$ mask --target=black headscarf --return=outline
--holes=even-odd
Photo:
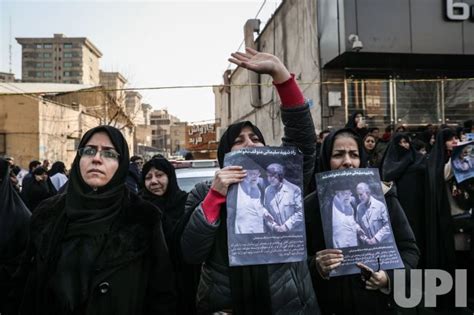
[[[144,189],[142,195],[144,199],[149,201],[156,205],[162,212],[163,216],[162,218],[164,233],[169,246],[170,244],[171,234],[178,220],[182,217],[187,196],[186,192],[180,189],[177,183],[176,173],[172,164],[164,158],[154,158],[144,164],[142,171],[142,180]],[[165,193],[161,196],[155,195],[146,188],[144,184],[146,176],[151,169],[152,168],[163,171],[168,176],[168,185]]]
[[[232,309],[235,314],[270,314],[272,309],[271,304],[268,274],[268,267],[265,265],[253,265],[249,266],[230,267],[230,281],[232,300]],[[263,136],[259,129],[249,121],[245,121],[230,125],[220,140],[218,150],[218,159],[220,167],[222,168],[225,154],[231,151],[234,141],[239,135],[241,131],[244,127],[250,127],[259,138],[262,143],[265,144]],[[227,228],[226,224],[227,212],[225,204],[221,209],[220,217],[221,223],[217,233],[216,246],[223,255],[228,264]]]
[[[357,133],[353,129],[349,128],[345,128],[333,131],[325,137],[322,147],[319,159],[319,172],[331,171],[330,162],[333,148],[336,137],[340,134],[344,133],[348,133],[352,135],[358,146],[360,162],[359,168],[365,168],[367,164],[366,165],[367,160],[365,154],[365,153],[361,139]]]
[[[68,222],[67,227],[63,234],[54,241],[58,242],[51,247],[54,252],[49,254],[57,263],[57,267],[50,282],[51,289],[57,298],[62,314],[73,313],[83,306],[88,297],[89,292],[90,278],[93,273],[92,269],[95,261],[102,249],[111,226],[120,214],[124,204],[123,200],[127,193],[125,183],[128,171],[129,152],[127,142],[119,130],[110,126],[98,126],[85,133],[77,149],[83,148],[95,133],[104,132],[108,135],[116,151],[120,154],[118,168],[110,181],[105,185],[95,190],[83,181],[80,171],[80,163],[81,157],[77,153],[72,165],[67,193],[65,199],[65,213]]]
[[[357,123],[355,120],[357,115],[362,115],[362,117],[365,117],[364,112],[360,110],[358,110],[353,113],[346,124],[344,128],[349,128],[353,130],[362,138],[368,133],[368,129],[366,127],[362,128],[358,128]]]
[[[28,239],[29,223],[31,214],[30,212],[14,188],[10,179],[9,164],[6,160],[0,158],[0,177],[1,179],[0,186],[0,257],[1,265],[19,256],[25,248]]]
[[[22,189],[21,196],[23,200],[31,212],[34,212],[35,209],[42,201],[55,195],[57,191],[48,177],[44,182],[43,180],[39,181],[36,180],[35,176],[40,175],[47,173],[46,169],[42,166],[38,166],[32,173],[32,181]]]
[[[58,173],[62,173],[63,175],[66,171],[66,168],[64,163],[60,161],[54,162],[51,168],[48,172],[48,176],[51,177]]]
[[[412,164],[415,163],[417,155],[415,149],[412,144],[409,136],[405,133],[397,133],[391,140],[386,150],[382,159],[381,166],[381,176],[382,180],[387,181],[392,181],[396,180],[401,177]],[[404,148],[399,144],[402,139],[405,139],[410,145],[409,149]]]
[[[258,128],[249,121],[244,121],[230,125],[221,137],[218,148],[218,153],[217,153],[219,165],[222,169],[224,162],[224,157],[226,153],[230,152],[231,149],[236,138],[237,138],[244,127],[250,127],[253,131],[259,138],[261,142],[265,145],[265,142],[262,134]]]
[[[437,135],[435,143],[428,158],[427,186],[428,190],[426,194],[427,198],[426,219],[426,268],[443,269],[453,272],[455,263],[454,240],[452,222],[449,201],[447,194],[446,183],[444,177],[444,168],[449,159],[450,154],[446,148],[445,142],[455,137],[455,132],[450,129],[443,129]]]

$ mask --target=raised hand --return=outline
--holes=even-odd
[[[251,48],[247,48],[245,53],[240,52],[236,52],[231,54],[232,58],[228,59],[230,62],[242,67],[260,74],[268,74],[272,76],[273,80],[276,84],[285,82],[291,77],[290,73],[280,60],[275,56],[271,54],[267,53],[259,52]]]
[[[216,171],[211,187],[225,197],[227,195],[228,187],[233,184],[241,182],[246,176],[246,171],[240,166],[228,166]]]

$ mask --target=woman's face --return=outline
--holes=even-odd
[[[331,170],[345,169],[350,168],[358,168],[360,165],[360,159],[358,147],[357,143],[353,138],[345,136],[336,136],[331,154],[330,163]]]
[[[458,141],[457,137],[454,137],[450,139],[445,142],[445,144],[446,150],[451,151],[452,151],[453,148],[456,144],[457,146]]]
[[[242,148],[251,147],[263,147],[264,145],[259,138],[254,132],[251,127],[247,126],[241,130],[241,131],[238,137],[235,139],[231,149],[231,151],[234,151]]]
[[[374,149],[375,147],[375,138],[372,136],[367,136],[364,141],[364,146],[366,150],[370,151]]]
[[[148,172],[145,177],[145,187],[152,193],[158,196],[162,196],[166,193],[169,181],[168,177],[166,173],[153,167],[148,171]]]
[[[399,145],[402,147],[403,147],[408,150],[410,149],[410,143],[404,138],[403,138],[399,141]]]
[[[104,186],[112,179],[119,166],[119,162],[118,158],[111,158],[109,154],[102,153],[108,151],[117,153],[107,133],[103,132],[96,132],[89,140],[84,147],[88,149],[92,148],[98,151],[94,155],[82,154],[79,165],[80,167],[80,172],[84,182],[94,189]],[[88,154],[94,150],[87,150]]]

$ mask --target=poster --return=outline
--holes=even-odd
[[[458,184],[470,178],[474,177],[474,141],[470,141],[468,142],[461,142],[453,148],[451,163],[454,175]]]
[[[227,215],[228,249],[230,266],[237,266],[282,263],[302,261],[306,259],[306,245],[302,189],[303,179],[302,171],[303,157],[295,147],[261,147],[257,148],[247,148],[225,154],[224,166],[235,165],[241,166],[248,172],[243,181],[230,187],[227,196]]]
[[[353,274],[358,274],[362,271],[355,264],[359,262],[364,264],[376,271],[381,269],[386,270],[404,267],[395,242],[388,212],[383,193],[378,169],[349,169],[332,171],[316,174],[317,187],[326,246],[329,249],[336,248],[342,250],[345,259],[340,266],[330,272],[330,277]]]

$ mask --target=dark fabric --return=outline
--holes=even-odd
[[[162,222],[164,234],[176,275],[176,286],[178,297],[178,307],[177,314],[196,314],[195,299],[200,272],[200,264],[186,264],[183,260],[181,253],[180,240],[182,234],[185,226],[189,218],[184,218],[185,205],[188,194],[180,189],[177,183],[176,173],[172,164],[167,160],[163,158],[154,158],[143,165],[142,180],[143,184],[145,181],[145,177],[152,168],[163,171],[168,176],[168,184],[166,192],[163,196],[158,196],[149,191],[145,186],[140,195],[146,200],[155,205],[162,212]]]
[[[307,246],[313,283],[318,299],[322,314],[347,314],[362,315],[397,314],[396,305],[393,300],[393,272],[388,271],[391,285],[391,293],[387,295],[377,290],[366,290],[359,275],[354,275],[334,277],[329,280],[322,279],[316,269],[314,258],[315,253],[326,248],[323,227],[330,222],[323,222],[321,218],[319,202],[316,191],[305,198],[305,215]],[[406,269],[416,268],[420,254],[416,245],[414,236],[406,217],[397,199],[395,189],[393,188],[385,194],[385,198],[397,247]]]
[[[456,263],[455,259],[454,236],[454,229],[451,214],[451,209],[448,198],[444,173],[445,164],[449,161],[450,152],[446,150],[445,142],[455,136],[455,132],[450,129],[443,129],[437,134],[435,143],[428,157],[428,170],[426,180],[426,204],[425,219],[426,235],[425,262],[426,268],[433,269],[442,269],[449,272],[453,277]],[[440,297],[438,305],[443,308],[452,308],[454,304],[453,295]]]
[[[202,211],[201,204],[208,192],[210,185],[198,184],[187,198],[185,218],[189,216],[189,221],[186,227],[181,240],[183,257],[190,263],[203,263],[197,299],[198,313],[205,314],[231,308],[234,314],[319,314],[316,298],[310,283],[308,267],[305,262],[296,263],[238,267],[229,267],[227,240],[227,228],[226,224],[227,212],[226,204],[222,206],[219,220],[214,224],[208,223]],[[283,146],[294,146],[302,151],[304,158],[303,166],[304,188],[308,187],[315,163],[315,136],[314,127],[308,105],[290,109],[281,109],[284,128]],[[230,152],[234,140],[246,124],[241,122],[237,127],[233,126],[232,130],[223,134],[219,147],[219,160],[221,167],[225,153]]]
[[[362,142],[366,158],[367,167],[378,168],[380,163],[381,157],[376,149],[376,144],[372,150],[368,150],[365,146],[365,141],[369,134],[367,134],[362,140]]]
[[[363,111],[355,111],[351,116],[346,124],[344,128],[349,128],[355,131],[359,136],[359,137],[363,138],[367,135],[368,131],[368,128],[364,127],[362,128],[358,128],[357,124],[355,121],[357,115],[360,114],[363,116],[361,117],[365,117]]]
[[[419,267],[424,267],[425,239],[425,199],[427,163],[427,156],[417,153],[408,136],[403,134],[396,134],[390,143],[384,156],[380,167],[382,180],[389,182],[393,180],[397,189],[398,198],[415,235],[416,241],[421,253]],[[410,144],[410,149],[408,150],[400,146],[399,143],[402,138],[406,139]]]
[[[360,164],[359,168],[365,168],[367,164],[367,159],[365,153],[363,149],[362,141],[358,134],[354,130],[350,128],[345,128],[333,131],[329,134],[325,138],[322,146],[318,164],[319,166],[319,172],[331,171],[330,162],[331,156],[334,143],[336,136],[342,133],[349,133],[353,135],[356,139],[359,151]]]
[[[137,193],[142,189],[141,172],[137,164],[135,163],[130,163],[129,166],[129,170],[126,182],[126,184],[130,191]]]
[[[53,164],[51,168],[48,172],[48,176],[51,177],[59,173],[65,174],[66,170],[65,164],[63,162],[59,161],[58,161],[54,163]]]
[[[45,181],[37,181],[34,174],[32,174],[31,180],[28,180],[28,184],[23,186],[23,188],[21,192],[21,196],[24,202],[30,211],[33,212],[38,205],[44,200],[53,196],[56,194],[56,190],[48,177]],[[45,172],[43,168],[40,167],[34,171],[41,171]]]
[[[235,140],[239,135],[241,131],[244,127],[250,127],[253,131],[259,138],[261,142],[265,145],[265,141],[263,136],[259,129],[249,121],[244,121],[230,125],[221,137],[218,148],[217,156],[218,158],[219,166],[223,169],[224,161],[224,157],[226,153],[230,152],[230,149],[233,145]]]
[[[264,264],[263,265],[247,266],[230,268],[230,282],[232,298],[232,310],[237,314],[267,314],[271,313],[271,302],[269,296],[268,277],[267,268]],[[224,166],[224,157],[226,153],[230,152],[236,138],[237,138],[244,127],[250,127],[264,145],[265,141],[259,129],[249,121],[242,122],[230,125],[226,131],[221,137],[218,148],[218,161],[221,168]],[[227,242],[227,231],[226,224],[221,224],[216,237],[218,241],[220,253],[228,253]],[[221,209],[220,217],[223,222],[226,222],[226,209]],[[227,254],[223,254],[224,261],[227,266],[229,264]]]
[[[5,303],[5,299],[12,286],[11,280],[14,272],[18,266],[22,254],[26,247],[29,234],[29,224],[31,213],[21,199],[10,180],[9,175],[9,163],[0,157],[0,313],[4,311],[3,307]]]
[[[31,230],[32,240],[27,254],[20,269],[17,273],[17,286],[13,293],[15,301],[6,314],[49,315],[79,314],[84,315],[108,315],[175,314],[176,303],[174,289],[174,277],[161,226],[159,211],[152,205],[133,194],[126,193],[123,200],[122,211],[104,239],[100,252],[95,258],[89,280],[90,285],[87,290],[87,302],[71,312],[64,312],[62,301],[58,301],[56,290],[50,286],[51,281],[48,277],[49,266],[54,258],[47,254],[52,252],[50,248],[57,243],[56,238],[67,229],[68,220],[65,214],[66,195],[58,195],[42,203],[32,217]],[[85,259],[78,255],[78,259]]]

